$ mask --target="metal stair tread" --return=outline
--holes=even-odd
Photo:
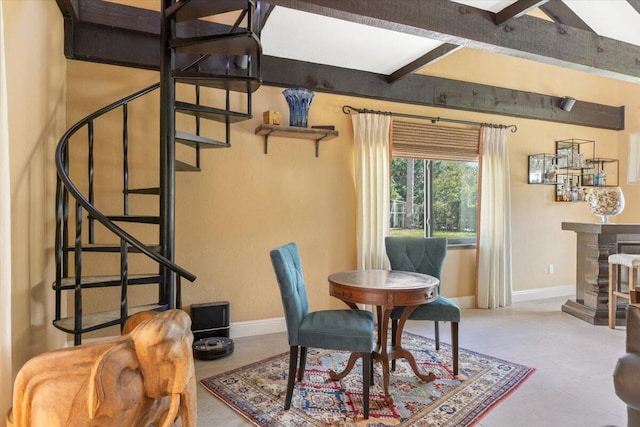
[[[82,244],[82,252],[104,252],[113,253],[120,252],[120,248],[121,248],[119,244]],[[160,245],[146,245],[152,252],[159,252],[161,248]],[[128,245],[128,253],[141,253],[137,248]],[[70,251],[74,251],[76,246],[68,246],[63,249]]]
[[[230,123],[235,123],[247,120],[252,118],[251,114],[240,113],[231,111],[223,110],[211,107],[203,106],[186,102],[176,101],[175,104],[176,111],[181,113],[195,116],[220,122],[224,122],[228,119]]]
[[[244,55],[260,55],[262,50],[260,41],[254,33],[250,31],[241,31],[243,32],[211,35],[187,38],[180,38],[171,40],[170,45],[177,53],[204,54]]]
[[[81,288],[89,288],[119,286],[121,283],[121,275],[98,275],[96,276],[85,276],[81,277]],[[157,274],[128,274],[128,285],[152,284],[160,281],[161,277]],[[64,290],[74,289],[76,279],[74,276],[61,279],[61,283],[59,289]],[[54,290],[57,288],[55,282],[53,282],[52,286]]]
[[[79,332],[88,332],[110,326],[116,325],[120,323],[120,309],[101,312],[91,313],[83,313],[82,320],[82,325]],[[72,334],[76,332],[74,326],[75,321],[74,317],[68,317],[53,321],[54,326],[61,330]],[[147,304],[142,306],[130,307],[128,311],[129,316],[136,313],[144,311],[160,311],[167,308],[167,305],[155,304]]]
[[[230,144],[214,140],[204,137],[180,131],[176,131],[176,142],[193,147],[206,148],[225,148],[230,147]]]
[[[237,92],[242,92],[246,93],[247,91],[254,92],[260,87],[262,83],[261,79],[255,77],[231,75],[226,75],[187,71],[175,71],[174,74],[175,81],[179,83],[197,85],[213,88],[222,89]]]
[[[160,190],[159,187],[150,187],[148,188],[141,188],[127,189],[123,190],[123,193],[127,194],[131,194],[152,195],[159,195]]]
[[[193,19],[239,10],[246,9],[250,3],[253,4],[252,0],[218,0],[214,1],[208,0],[193,0],[185,1],[183,0],[166,10],[168,16],[175,14],[176,21],[180,22]]]
[[[106,217],[112,221],[127,222],[143,223],[154,224],[159,224],[160,220],[159,216],[130,215],[109,215]]]
[[[181,161],[177,160],[175,162],[175,170],[177,171],[190,172],[198,172],[202,170],[200,168]]]

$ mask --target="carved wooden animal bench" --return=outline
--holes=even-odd
[[[18,373],[14,384],[13,407],[7,418],[7,427],[45,426],[49,427],[112,426],[171,426],[179,419],[184,427],[196,427],[196,384],[192,348],[193,339],[190,317],[183,310],[168,310],[164,312],[146,312],[131,316],[124,328],[122,336],[100,342],[46,352],[29,360]]]

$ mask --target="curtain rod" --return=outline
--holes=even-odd
[[[391,112],[379,111],[364,109],[359,109],[345,104],[342,108],[343,114],[348,114],[352,112],[364,113],[368,113],[388,115],[399,117],[418,119],[428,120],[434,123],[439,121],[471,125],[486,126],[496,128],[507,128],[513,133],[517,132],[517,126],[513,124],[509,125],[495,124],[479,122],[451,119],[437,117],[425,116]]]

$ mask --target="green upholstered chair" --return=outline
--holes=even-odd
[[[308,347],[355,352],[362,357],[363,385],[363,412],[366,419],[369,415],[369,388],[372,377],[372,352],[374,344],[374,326],[373,315],[368,311],[347,309],[310,312],[299,252],[295,242],[271,250],[270,255],[280,290],[284,311],[290,348],[290,358],[285,405],[285,410],[290,409],[297,367],[298,369],[298,382],[303,378]],[[300,363],[298,368],[298,354],[300,354]]]
[[[447,238],[439,238],[391,237],[386,237],[385,241],[386,251],[391,265],[390,269],[423,273],[440,279],[442,267],[447,251]],[[452,350],[453,362],[453,374],[458,376],[458,327],[461,317],[461,310],[456,304],[441,295],[439,284],[437,300],[418,306],[408,318],[412,320],[426,320],[435,322],[435,331],[436,351],[440,348],[439,329],[438,321],[446,321],[451,322]],[[398,321],[405,307],[398,307],[392,311],[392,339],[395,343],[395,334]]]

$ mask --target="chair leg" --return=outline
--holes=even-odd
[[[289,369],[287,385],[286,396],[285,401],[285,405],[284,409],[286,410],[290,409],[292,398],[293,390],[295,383],[296,372],[298,357],[298,346],[290,346],[290,354]]]
[[[300,362],[298,372],[298,376],[297,378],[300,383],[303,379],[306,365],[307,351],[307,347],[301,347],[300,350]]]
[[[435,321],[435,336],[436,350],[437,352],[440,348],[439,329],[439,322],[437,321]]]
[[[371,375],[370,376],[370,385],[374,385],[374,364],[373,353],[370,362]]]
[[[452,349],[453,367],[453,372],[454,376],[457,376],[459,371],[459,343],[458,326],[459,326],[458,322],[451,322]]]
[[[369,418],[369,393],[370,385],[372,377],[372,353],[362,353],[363,385],[363,408],[364,418],[367,419]]]
[[[392,335],[391,340],[393,348],[394,347],[396,346],[397,328],[398,324],[398,319],[392,319]],[[391,362],[391,371],[395,371],[396,367],[396,361],[394,358]]]
[[[638,304],[638,299],[637,276],[637,267],[630,267],[629,270],[629,304]]]
[[[617,265],[609,263],[609,264],[608,303],[608,318],[609,328],[615,329],[616,323],[616,298],[614,293],[617,289]]]

